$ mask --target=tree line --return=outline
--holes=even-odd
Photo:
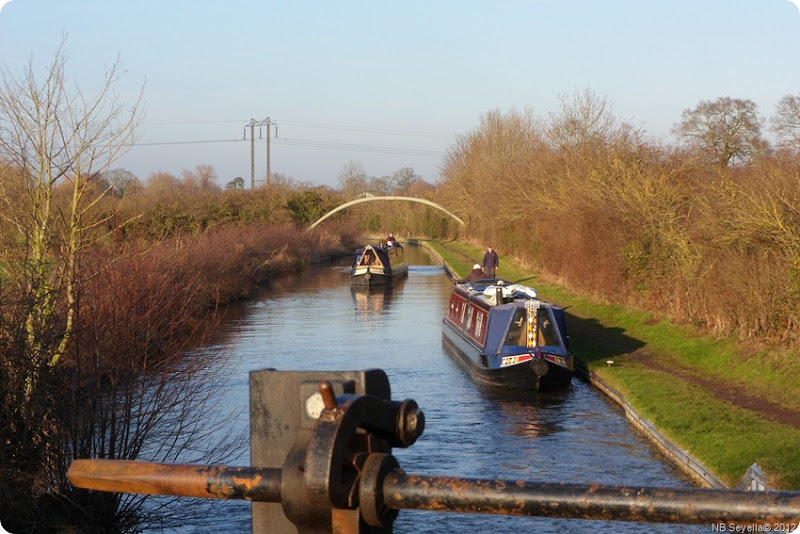
[[[143,184],[130,173],[113,165],[133,142],[141,111],[118,100],[113,89],[121,73],[117,62],[110,67],[96,93],[86,94],[69,81],[64,50],[58,50],[42,78],[31,62],[19,78],[0,68],[0,427],[0,521],[11,532],[71,531],[100,532],[137,531],[149,525],[167,527],[188,517],[193,508],[176,502],[144,507],[147,497],[75,490],[65,477],[71,461],[77,458],[145,459],[154,461],[218,463],[239,452],[247,437],[228,435],[230,414],[214,408],[228,372],[225,346],[201,356],[190,351],[213,333],[221,306],[244,297],[275,274],[302,269],[306,264],[353,251],[360,231],[346,222],[329,224],[315,233],[305,232],[302,224],[310,206],[316,209],[337,201],[308,186],[283,179],[252,193],[217,187],[213,168],[201,164],[178,179],[156,172]]]
[[[75,490],[65,477],[71,461],[77,458],[108,458],[217,463],[240,451],[247,437],[226,435],[231,415],[214,408],[228,372],[225,346],[200,357],[190,350],[208,339],[219,320],[219,308],[244,297],[271,278],[335,256],[348,255],[360,244],[359,218],[341,217],[310,233],[304,227],[352,196],[368,190],[380,194],[433,194],[433,187],[408,167],[381,178],[346,174],[361,165],[352,163],[341,172],[342,190],[298,181],[277,173],[267,186],[244,192],[242,181],[233,180],[221,188],[214,167],[201,163],[177,176],[157,170],[143,180],[114,164],[136,140],[136,128],[141,119],[141,95],[132,107],[118,100],[114,88],[122,73],[118,62],[109,67],[96,93],[88,94],[68,81],[67,55],[59,48],[42,79],[31,62],[19,78],[0,68],[0,389],[0,521],[14,533],[59,530],[118,532],[137,531],[150,525],[167,526],[185,520],[194,510],[176,501],[146,507],[147,497]],[[368,212],[362,217],[376,229],[405,221],[408,233],[418,233],[415,218],[401,212],[386,214]]]
[[[476,241],[493,244],[502,252],[523,259],[549,277],[610,302],[629,304],[658,312],[676,321],[701,325],[718,334],[796,343],[800,338],[800,118],[800,95],[783,96],[769,122],[760,116],[753,101],[726,97],[703,102],[683,112],[673,131],[678,141],[672,145],[650,139],[644,131],[615,116],[610,101],[587,90],[562,98],[560,110],[543,119],[530,111],[488,112],[473,131],[460,136],[445,157],[438,199],[469,221],[468,234]],[[777,143],[768,142],[763,133],[767,127],[777,135]]]

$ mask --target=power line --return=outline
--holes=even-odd
[[[395,135],[440,138],[449,138],[451,135],[440,133],[375,127],[343,123],[321,123],[305,121],[281,120],[283,124],[322,129]],[[194,121],[177,121],[147,122],[142,125],[151,126],[189,125],[210,124],[229,124],[233,123],[240,124],[244,123],[249,124],[249,120],[198,120]]]
[[[193,144],[223,143],[238,142],[245,141],[242,139],[213,139],[211,140],[203,140],[181,141],[146,142],[144,143],[140,142],[134,143],[133,146],[155,146],[170,145]]]
[[[278,138],[273,141],[282,145],[314,148],[382,153],[412,155],[435,157],[440,157],[444,155],[444,152],[431,150],[407,148],[390,147],[373,145],[367,145],[310,140],[285,138]]]
[[[251,188],[255,189],[255,127],[259,126],[259,143],[263,137],[261,127],[266,126],[266,182],[270,183],[270,142],[272,135],[272,126],[275,126],[275,143],[289,147],[364,152],[426,157],[442,157],[444,153],[439,151],[409,148],[315,140],[294,138],[277,138],[277,124],[268,117],[263,120],[250,119],[244,126],[244,136],[240,139],[215,139],[135,143],[134,146],[160,146],[242,142],[247,140],[247,131],[249,126],[250,133],[251,155]],[[442,136],[419,132],[379,128],[367,128],[348,125],[330,125],[289,121],[289,124],[327,129],[377,134],[400,135],[419,137],[442,137]],[[235,121],[185,121],[177,123],[159,123],[163,125],[176,124],[220,124]],[[239,125],[244,121],[236,121]]]
[[[436,157],[443,156],[444,152],[431,150],[358,144],[301,139],[285,138],[276,138],[272,141],[280,145],[315,148],[350,151],[377,152],[381,153],[414,155]],[[134,146],[162,146],[219,143],[241,143],[247,139],[221,139],[153,142],[135,143]],[[255,139],[260,144],[264,139]]]
[[[440,133],[436,133],[417,131],[413,131],[385,128],[367,127],[354,125],[340,124],[328,124],[298,121],[288,121],[284,120],[283,123],[293,125],[324,129],[359,132],[388,134],[389,135],[397,135],[421,137],[442,138],[448,138],[451,136]]]
[[[182,125],[211,124],[226,124],[233,123],[240,124],[247,121],[242,119],[243,120],[205,120],[183,121],[171,121],[149,122],[143,122],[142,125],[145,126],[159,126]]]

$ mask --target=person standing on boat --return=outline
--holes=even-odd
[[[495,278],[496,274],[496,270],[499,266],[499,258],[497,254],[494,250],[492,246],[489,246],[484,256],[483,261],[483,268],[486,278]]]
[[[385,241],[387,246],[394,246],[396,242],[396,240],[392,232],[391,231]]]
[[[471,282],[485,278],[485,275],[480,264],[474,264],[472,271],[467,275],[466,280],[467,282]]]

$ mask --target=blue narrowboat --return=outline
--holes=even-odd
[[[574,373],[573,357],[568,348],[564,310],[558,306],[539,300],[534,289],[502,279],[485,279],[471,282],[455,282],[451,294],[447,314],[443,321],[443,342],[460,363],[466,367],[475,380],[488,385],[506,388],[543,390],[568,385]]]
[[[384,245],[368,245],[356,250],[354,262],[350,271],[350,278],[352,286],[368,287],[388,285],[408,275],[408,264],[405,259],[403,247],[398,243],[393,244],[388,243]]]

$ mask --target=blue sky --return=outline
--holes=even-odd
[[[639,0],[379,1],[244,1],[210,2],[202,0],[11,0],[0,10],[0,63],[17,74],[31,57],[36,65],[46,65],[65,34],[70,73],[89,90],[119,53],[126,75],[116,88],[128,99],[143,85],[147,113],[139,130],[139,143],[117,164],[144,179],[155,170],[179,174],[201,163],[215,166],[222,184],[238,175],[250,183],[250,141],[242,139],[247,121],[269,117],[280,125],[271,145],[271,169],[299,180],[332,185],[347,161],[359,161],[369,175],[381,176],[409,166],[430,181],[437,181],[443,154],[458,135],[471,131],[486,111],[530,108],[542,118],[558,110],[560,96],[588,89],[612,101],[616,115],[646,130],[653,138],[670,141],[670,130],[685,109],[721,96],[753,99],[764,117],[770,117],[780,96],[800,93],[800,10],[788,0]],[[265,141],[256,140],[256,178],[265,177]]]

